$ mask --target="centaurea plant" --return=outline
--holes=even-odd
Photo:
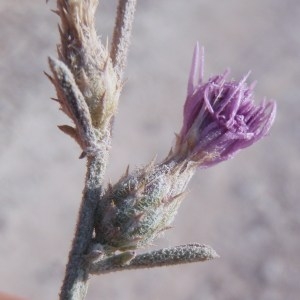
[[[52,75],[47,75],[56,88],[57,99],[62,111],[72,120],[73,126],[66,125],[58,126],[62,131],[73,138],[82,150],[80,158],[87,158],[87,172],[84,191],[74,238],[60,295],[61,300],[71,299],[82,300],[86,297],[89,275],[94,274],[102,274],[115,271],[163,266],[209,260],[219,256],[210,246],[195,243],[143,253],[138,255],[134,251],[149,245],[162,233],[169,228],[185,195],[186,187],[197,169],[212,166],[231,157],[238,151],[253,144],[268,133],[274,121],[277,105],[272,101],[255,105],[253,99],[253,85],[246,86],[247,75],[241,81],[227,80],[228,72],[212,77],[205,83],[203,77],[203,51],[196,43],[188,85],[187,97],[184,108],[182,129],[176,138],[176,142],[165,159],[158,163],[154,161],[129,173],[128,168],[116,184],[103,188],[103,178],[108,161],[112,135],[112,128],[123,84],[123,77],[129,45],[136,0],[119,0],[116,20],[111,46],[103,45],[97,36],[94,24],[94,15],[99,0],[57,0],[57,13],[61,20],[59,28],[61,43],[58,47],[58,59],[48,58]]]

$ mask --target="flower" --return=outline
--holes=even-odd
[[[241,149],[249,146],[263,137],[268,133],[273,123],[276,112],[276,105],[273,101],[268,102],[264,101],[258,106],[254,105],[252,94],[254,84],[249,87],[245,84],[248,74],[240,82],[226,81],[229,71],[210,78],[207,83],[203,83],[203,56],[198,44],[195,48],[193,61],[188,86],[188,93],[184,108],[184,117],[183,126],[177,140],[175,147],[162,162],[157,164],[151,163],[147,166],[136,170],[129,174],[128,170],[122,178],[114,185],[110,185],[99,202],[95,219],[95,240],[111,252],[135,249],[148,245],[164,231],[169,228],[175,216],[183,198],[187,185],[198,167],[207,167],[229,158],[236,152]]]
[[[203,81],[203,63],[204,59],[203,48],[201,50],[197,42],[194,52],[188,85],[187,98],[184,107],[184,116],[183,125],[177,140],[173,155],[180,159],[187,159],[191,161],[195,161],[201,167],[208,167],[230,158],[238,151],[251,145],[265,136],[269,131],[274,121],[276,113],[276,104],[273,100],[268,102],[264,100],[261,104],[255,105],[253,99],[253,92],[254,84],[247,86],[246,81],[249,73],[240,81],[226,81],[230,71],[226,70],[223,74],[211,77],[205,84]]]

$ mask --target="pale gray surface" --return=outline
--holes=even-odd
[[[199,0],[184,1],[164,0],[139,0],[134,36],[126,75],[128,79],[123,93],[116,123],[111,163],[107,177],[115,181],[128,164],[134,166],[147,163],[156,153],[161,160],[174,142],[174,132],[179,130],[189,68],[194,44],[198,39],[206,50],[205,76],[221,72],[227,67],[231,67],[233,77],[238,79],[251,68],[251,80],[258,79],[256,91],[257,98],[269,97],[278,100],[278,116],[270,137],[241,153],[233,160],[199,173],[192,181],[189,194],[182,206],[173,228],[156,245],[161,247],[193,242],[210,243],[222,257],[212,262],[160,269],[133,271],[92,278],[88,299],[140,299],[205,300],[222,299],[297,300],[300,293],[300,204],[299,200],[300,100],[300,3],[295,0],[254,0],[250,1],[230,0],[221,1]],[[46,62],[48,55],[55,55],[55,45],[58,40],[56,24],[59,20],[48,9],[55,6],[52,0],[47,7],[43,0],[0,0],[0,141],[0,290],[17,294],[30,299],[55,299],[61,283],[83,185],[84,161],[77,159],[80,153],[75,143],[56,129],[56,124],[63,124],[66,119],[58,109],[58,105],[48,99],[56,94],[42,72],[48,69]],[[111,33],[116,1],[103,0],[98,20],[98,28],[104,38]]]

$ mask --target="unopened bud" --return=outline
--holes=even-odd
[[[179,206],[183,198],[183,194],[190,179],[194,173],[196,165],[184,162],[178,163],[173,161],[154,165],[152,164],[123,177],[115,185],[110,187],[99,204],[96,219],[96,240],[102,244],[107,245],[119,250],[136,249],[150,243],[165,230],[169,228],[177,212]]]

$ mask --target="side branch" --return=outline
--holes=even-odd
[[[123,74],[126,64],[127,57],[130,41],[132,28],[132,24],[134,19],[134,14],[137,0],[119,0],[116,20],[111,48],[110,56],[117,74],[120,79],[122,78]]]
[[[197,244],[188,244],[169,248],[162,249],[138,255],[133,258],[132,252],[125,252],[107,259],[94,263],[90,268],[90,274],[100,274],[118,271],[136,269],[159,267],[166,266],[190,263],[210,260],[220,257],[210,246]]]

